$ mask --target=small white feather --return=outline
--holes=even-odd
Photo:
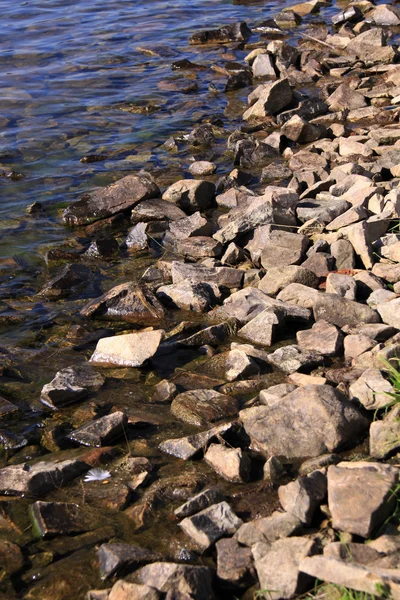
[[[84,479],[85,482],[96,481],[102,481],[110,478],[112,474],[108,471],[100,468],[93,468],[88,471],[85,476]]]

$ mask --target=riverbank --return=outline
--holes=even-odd
[[[2,348],[0,509],[1,591],[4,598],[118,600],[133,598],[252,598],[341,597],[343,586],[376,596],[397,598],[400,594],[399,463],[400,436],[398,391],[392,370],[400,357],[400,236],[397,231],[400,215],[400,69],[396,39],[400,24],[400,11],[390,5],[354,4],[325,24],[317,15],[322,3],[314,0],[284,10],[252,30],[244,21],[217,29],[201,29],[188,40],[198,53],[199,61],[171,61],[173,75],[165,79],[161,89],[189,96],[197,92],[199,74],[210,67],[200,57],[216,55],[211,67],[222,78],[207,90],[211,97],[226,98],[225,115],[211,111],[203,121],[164,141],[172,160],[169,169],[138,169],[76,199],[58,215],[71,232],[67,241],[46,250],[47,274],[34,298],[6,302],[1,321],[12,331],[30,323],[29,335],[15,347]],[[33,223],[40,223],[43,208],[39,199],[28,210]],[[85,165],[103,161],[103,154],[88,153],[81,159]],[[5,264],[14,277],[21,264],[10,258]],[[182,165],[182,153],[193,159]],[[221,170],[221,155],[229,168]]]

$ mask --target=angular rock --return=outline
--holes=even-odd
[[[386,46],[386,34],[381,28],[373,28],[362,33],[351,39],[346,49],[349,54],[354,54],[363,61],[368,64],[373,64],[380,63],[389,64],[394,60],[395,54],[394,49],[390,46]]]
[[[231,448],[218,444],[211,444],[204,456],[204,459],[210,467],[214,469],[220,476],[229,481],[241,483],[248,481],[250,477],[251,462],[249,457],[239,448]]]
[[[275,71],[273,58],[269,54],[263,53],[258,55],[257,55],[252,64],[252,70],[254,78],[260,78],[277,79],[276,71]]]
[[[253,583],[255,577],[251,549],[240,547],[236,540],[232,539],[221,539],[216,543],[217,557],[217,575],[220,580],[230,586],[235,586],[246,587]]]
[[[154,330],[103,338],[98,342],[95,351],[91,357],[89,362],[102,365],[102,366],[137,367],[141,366],[156,353],[162,338],[164,334],[164,330]]]
[[[316,322],[310,330],[298,331],[296,335],[298,345],[302,348],[310,350],[326,356],[334,356],[340,354],[343,348],[343,334],[333,325],[323,320],[321,320]]]
[[[356,300],[356,293],[357,285],[355,280],[351,276],[335,273],[330,273],[326,280],[326,292],[332,294],[336,294],[349,300]]]
[[[190,45],[239,42],[247,41],[251,35],[251,31],[245,22],[240,22],[227,25],[215,30],[206,30],[193,34],[189,41]]]
[[[313,309],[314,305],[322,295],[319,291],[299,283],[291,283],[283,288],[276,298],[285,303],[292,304],[309,309]]]
[[[316,508],[321,504],[325,497],[327,492],[327,483],[326,476],[320,471],[315,471],[307,476],[296,480],[278,488],[278,496],[283,509],[288,513],[293,515],[299,519],[304,525],[310,526]]]
[[[87,513],[78,504],[70,503],[50,502],[38,501],[31,505],[29,511],[32,524],[32,529],[34,537],[53,537],[59,535],[72,535],[87,531],[93,528],[93,523],[91,523]]]
[[[308,122],[299,115],[295,115],[285,122],[280,131],[289,139],[300,144],[304,144],[313,142],[325,136],[326,128],[321,125],[316,125]]]
[[[323,363],[323,356],[315,352],[311,352],[306,350],[302,350],[299,346],[293,345],[288,345],[280,348],[274,352],[268,355],[268,362],[280,370],[288,374],[292,373],[301,369],[311,369]]]
[[[223,501],[223,494],[216,488],[210,488],[203,491],[186,502],[175,510],[174,513],[177,518],[183,518],[191,516],[212,505]]]
[[[307,269],[311,271],[318,277],[326,277],[327,273],[334,268],[334,258],[330,254],[323,252],[318,251],[312,254],[302,263],[302,267]]]
[[[126,212],[140,202],[147,199],[155,198],[160,195],[160,191],[157,185],[148,178],[143,176],[128,175],[118,181],[91,194],[87,194],[80,200],[66,208],[63,213],[63,220],[69,225],[83,225],[107,218],[121,212]]]
[[[85,293],[86,297],[95,295],[96,293],[93,280],[93,276],[90,270],[87,266],[79,264],[69,264],[64,267],[60,273],[49,281],[41,291],[40,295],[44,296],[49,299],[54,300],[78,295]]]
[[[350,442],[354,442],[368,428],[368,422],[354,405],[348,401],[336,390],[328,386],[309,385],[301,387],[281,399],[279,403],[271,407],[263,406],[242,410],[240,416],[245,430],[251,439],[253,446],[267,456],[272,456],[282,457],[286,462],[290,462],[294,458],[314,457],[328,452],[332,452]]]
[[[174,237],[178,239],[185,239],[190,236],[206,236],[211,234],[212,226],[205,218],[201,216],[200,212],[196,212],[191,215],[178,220],[173,221],[169,226],[169,230]]]
[[[353,89],[347,84],[343,83],[328,97],[326,101],[331,111],[340,111],[345,109],[350,110],[358,109],[367,106],[367,104],[364,95]],[[356,154],[355,152],[351,154]]]
[[[227,502],[223,501],[201,511],[194,516],[185,518],[179,525],[185,533],[189,536],[204,550],[206,550],[222,537],[232,536],[243,523],[235,514]]]
[[[217,168],[213,162],[208,161],[195,161],[189,166],[189,170],[191,174],[197,176],[209,175],[214,174]]]
[[[57,372],[53,380],[42,388],[40,400],[45,404],[53,408],[78,400],[83,398],[92,392],[96,392],[103,386],[105,379],[102,375],[89,366],[83,365],[73,367],[68,367]]]
[[[172,265],[171,273],[173,282],[175,284],[185,281],[193,284],[205,282],[211,284],[213,283],[221,287],[226,287],[230,289],[241,287],[243,276],[243,272],[237,269],[226,267],[217,267],[211,268],[200,265],[185,264],[180,262],[174,261]]]
[[[5,540],[0,540],[0,561],[2,566],[2,570],[6,572],[9,577],[21,570],[24,564],[24,558],[20,549],[17,545],[9,541]]]
[[[399,474],[397,469],[389,465],[367,462],[342,462],[335,466],[329,466],[328,471],[328,499],[329,507],[332,517],[332,526],[337,529],[355,534],[368,539],[376,528],[380,526],[391,513],[395,503],[395,497],[393,490],[397,483]]]
[[[271,346],[282,323],[283,317],[283,312],[277,307],[272,307],[266,309],[260,313],[253,319],[252,319],[243,327],[238,332],[238,336],[251,342],[265,346]]]
[[[339,327],[347,325],[357,326],[361,323],[378,323],[380,318],[377,312],[362,304],[341,297],[336,294],[319,294],[314,303],[313,307],[314,317],[316,321],[320,320],[324,320]]]
[[[297,208],[297,215],[299,220],[303,223],[311,219],[317,219],[325,224],[329,223],[347,211],[352,206],[347,200],[334,198],[321,200],[305,198],[298,203]]]
[[[300,234],[296,234],[285,231],[273,230],[269,237],[268,243],[261,253],[261,265],[267,269],[278,266],[284,266],[296,264],[302,261],[305,252],[309,244],[309,239],[305,236]]]
[[[152,562],[158,558],[156,554],[144,548],[126,543],[107,543],[101,545],[97,552],[100,574],[102,579],[106,579],[114,575],[120,576],[128,572],[132,571],[145,564]]]
[[[110,290],[84,307],[81,311],[82,315],[87,317],[108,319],[113,320],[119,320],[142,325],[156,325],[164,316],[164,310],[162,306],[155,296],[146,286],[137,284],[132,282],[128,282],[114,287]]]
[[[208,443],[232,429],[232,423],[225,423],[203,432],[180,438],[166,440],[159,445],[159,449],[165,453],[174,456],[183,460],[188,460],[207,447]]]
[[[160,600],[161,596],[160,592],[154,588],[146,585],[142,585],[133,583],[120,579],[113,586],[108,594],[106,600]],[[92,600],[98,600],[93,598]]]
[[[276,296],[283,288],[292,283],[298,283],[306,287],[317,288],[319,283],[319,278],[311,271],[300,266],[294,265],[289,265],[281,267],[273,267],[268,269],[267,273],[259,283],[258,288],[268,295]]]
[[[395,451],[399,450],[400,446],[400,422],[396,421],[392,422],[384,420],[382,421],[374,421],[370,427],[370,454],[373,458],[380,459],[384,459],[389,456]]]
[[[201,236],[196,236],[178,240],[172,244],[172,247],[176,253],[185,258],[189,257],[190,258],[200,259],[205,258],[217,258],[221,256],[223,252],[223,246],[218,242],[212,238]],[[163,244],[168,248],[168,242]],[[164,242],[166,242],[166,238],[164,236]]]
[[[159,198],[146,200],[137,204],[132,211],[131,216],[131,222],[135,224],[164,220],[169,221],[175,221],[184,218],[186,215],[180,208]]]
[[[255,103],[243,114],[243,119],[248,120],[254,117],[265,117],[270,115],[274,115],[282,111],[292,100],[293,94],[287,78],[283,78],[275,82],[270,83],[263,86],[259,86],[255,91],[259,90],[256,96],[254,92],[252,97],[256,99]]]
[[[285,512],[279,512],[275,511],[271,516],[256,519],[252,521],[245,523],[239,528],[234,537],[238,540],[240,544],[252,547],[258,542],[271,543],[277,540],[301,533],[302,531],[302,525],[299,519],[293,515]]]
[[[173,401],[171,405],[171,412],[175,417],[184,422],[195,426],[200,427],[219,420],[233,416],[236,416],[239,409],[238,400],[213,390],[206,390],[192,390],[178,395]]]
[[[395,298],[395,299],[382,303],[378,304],[376,308],[383,322],[384,323],[393,327],[400,330],[400,298]]]
[[[227,381],[234,381],[239,378],[244,378],[259,374],[260,373],[260,369],[256,362],[243,350],[238,348],[234,348],[228,353],[225,366],[225,374],[224,376]]]
[[[365,335],[355,334],[357,335],[349,335],[345,337],[344,342],[344,353],[346,361],[351,361],[372,348],[376,345],[376,341]]]
[[[349,391],[350,398],[354,401],[358,401],[368,410],[377,410],[387,406],[392,400],[392,396],[389,394],[393,394],[394,390],[391,384],[383,376],[380,370],[376,368],[370,368],[365,370],[363,374],[350,386]]]
[[[163,593],[167,593],[166,598],[170,599],[177,598],[192,598],[198,600],[214,600],[215,597],[212,588],[212,579],[213,571],[208,567],[204,567],[181,564],[162,562],[156,562],[140,569],[137,576],[140,583],[153,587]]]
[[[207,312],[215,305],[220,295],[219,289],[215,284],[203,283],[192,283],[183,281],[179,283],[163,286],[157,289],[157,297],[163,302],[184,310],[191,310],[197,312]]]
[[[271,600],[285,599],[289,599],[306,591],[312,582],[312,579],[301,571],[299,566],[303,559],[318,552],[318,548],[315,541],[300,537],[292,537],[278,540],[269,545],[262,543],[256,544],[252,549],[255,566],[259,580],[261,589],[267,590]]]
[[[181,180],[171,185],[163,194],[162,199],[177,205],[183,210],[187,212],[194,212],[208,209],[212,206],[215,196],[215,185],[210,182],[202,180]]]
[[[75,430],[68,436],[70,440],[86,446],[93,446],[98,447],[107,445],[123,434],[128,422],[126,415],[122,412],[114,412],[99,418]]]

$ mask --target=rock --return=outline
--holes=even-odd
[[[57,372],[53,380],[42,388],[40,400],[45,404],[53,408],[79,400],[85,397],[92,392],[96,392],[103,386],[105,379],[102,375],[87,365],[82,365],[74,367],[68,367]]]
[[[133,209],[131,215],[131,222],[135,224],[144,223],[163,220],[172,221],[172,222],[186,217],[186,214],[177,206],[169,202],[167,202],[159,198],[151,199],[138,203]]]
[[[349,300],[356,300],[356,293],[357,285],[355,281],[352,276],[335,273],[330,273],[326,280],[326,292],[332,294],[336,294]]]
[[[299,115],[295,115],[287,120],[281,128],[281,132],[289,139],[300,144],[305,144],[313,142],[323,137],[326,132],[326,128],[321,125],[316,125],[308,122]]]
[[[397,283],[400,279],[400,265],[389,263],[377,263],[373,266],[372,271],[373,275],[381,278],[390,283]]]
[[[243,272],[237,269],[226,267],[207,267],[196,264],[189,264],[173,261],[171,272],[173,284],[177,284],[185,281],[194,284],[204,282],[210,284],[215,284],[220,287],[225,287],[230,289],[235,288],[240,288],[243,280]]]
[[[374,421],[370,427],[370,454],[373,458],[380,459],[384,459],[389,456],[395,451],[399,450],[400,446],[400,422],[396,421],[392,422],[384,420],[385,421]]]
[[[263,479],[272,483],[276,483],[286,472],[284,467],[281,462],[277,458],[272,456],[265,463],[263,469]]]
[[[103,338],[97,343],[95,351],[92,355],[89,362],[109,367],[113,366],[126,367],[140,367],[149,359],[153,357],[157,350],[164,334],[164,330],[154,330]]]
[[[336,390],[328,386],[309,385],[298,388],[280,400],[280,402],[271,407],[263,406],[242,410],[239,415],[245,430],[251,439],[253,446],[267,456],[273,456],[282,457],[285,462],[291,462],[293,458],[315,457],[328,452],[332,452],[350,442],[354,443],[358,436],[362,435],[368,426],[368,422],[354,405],[348,401]]]
[[[228,246],[225,252],[221,258],[222,265],[232,266],[244,261],[246,256],[243,250],[232,241]]]
[[[351,361],[372,348],[376,345],[376,341],[372,339],[365,335],[356,334],[358,335],[349,335],[345,337],[344,342],[344,353],[346,361]]]
[[[91,194],[87,194],[80,200],[66,208],[63,213],[63,221],[69,225],[83,225],[107,218],[121,212],[127,212],[140,202],[148,199],[155,198],[160,195],[160,191],[157,185],[145,176],[127,175],[118,181]]]
[[[283,266],[292,265],[301,262],[304,254],[309,244],[309,239],[305,236],[300,234],[296,234],[285,231],[273,230],[269,237],[269,242],[262,251],[261,256],[261,263],[264,268],[269,269],[275,266]]]
[[[300,568],[302,572],[316,578],[320,581],[324,581],[362,592],[368,595],[376,596],[379,589],[384,591],[385,594],[390,592],[392,581],[395,589],[398,589],[398,577],[395,576],[396,570],[391,570],[374,567],[374,565],[366,566],[355,563],[350,563],[330,557],[320,556],[314,556],[312,557],[303,559],[300,564]],[[358,592],[351,592],[355,594]]]
[[[87,531],[93,528],[93,523],[86,512],[78,505],[73,503],[67,503],[38,501],[31,505],[29,509],[32,526],[32,532],[35,537],[53,537],[59,535],[72,535]]]
[[[144,222],[138,222],[134,227],[129,230],[128,234],[123,243],[123,246],[130,250],[134,252],[138,252],[142,250],[146,250],[148,247],[148,239],[146,233],[147,228],[148,224]]]
[[[215,305],[220,295],[217,285],[206,283],[192,283],[183,281],[179,283],[163,286],[157,289],[157,295],[160,300],[165,303],[184,310],[191,310],[197,312],[207,312]]]
[[[384,323],[393,327],[400,330],[400,298],[394,298],[388,302],[384,302],[377,305],[376,308],[383,322]]]
[[[315,352],[311,352],[306,350],[302,350],[299,346],[293,345],[288,345],[282,347],[268,355],[268,362],[280,370],[288,374],[292,373],[301,369],[311,369],[323,363],[323,356]]]
[[[176,509],[175,509],[174,513],[177,518],[183,518],[191,516],[212,505],[223,501],[223,494],[216,488],[210,488],[201,492],[192,498]]]
[[[243,350],[238,348],[234,348],[228,353],[225,366],[225,379],[228,381],[234,381],[239,378],[244,378],[259,374],[260,373],[260,369],[256,362]]]
[[[343,348],[343,334],[333,325],[323,320],[321,320],[316,322],[310,330],[298,331],[296,335],[298,344],[301,348],[316,352],[325,356],[335,356],[341,353]]]
[[[359,402],[368,410],[376,410],[386,407],[391,401],[391,395],[394,391],[392,385],[384,378],[380,370],[376,368],[370,368],[365,370],[363,374],[350,386],[349,390],[350,398]]]
[[[265,117],[271,115],[275,115],[283,110],[292,100],[293,94],[287,78],[283,78],[278,80],[278,81],[259,86],[257,94],[253,92],[252,96],[256,101],[243,115],[243,120],[248,120],[254,117]]]
[[[152,401],[157,402],[170,402],[177,394],[177,388],[175,384],[166,379],[165,379],[156,384],[154,389],[154,393],[152,397]]]
[[[205,210],[211,207],[214,201],[215,195],[215,185],[210,182],[202,180],[180,180],[170,186],[163,194],[162,199],[177,205],[183,210],[189,212],[193,212],[201,210]]]
[[[138,581],[142,584],[148,585],[155,588],[163,593],[167,593],[166,598],[170,600],[174,598],[192,598],[198,600],[214,600],[215,597],[212,589],[212,570],[208,567],[193,566],[189,565],[164,562],[156,562],[140,569],[138,573]]]
[[[325,385],[327,382],[326,378],[321,376],[309,375],[302,373],[292,373],[288,378],[288,382],[289,381],[297,386],[312,385]]]
[[[275,338],[277,332],[281,327],[283,319],[283,312],[277,307],[272,307],[266,309],[260,313],[237,332],[238,336],[253,343],[259,344],[265,346],[271,346]]]
[[[285,599],[289,599],[306,591],[309,587],[312,581],[308,576],[301,572],[299,566],[303,559],[318,552],[316,541],[300,537],[292,537],[278,540],[269,545],[262,543],[256,544],[252,549],[255,566],[259,580],[261,589],[267,590],[271,600]]]
[[[251,35],[251,31],[245,22],[240,22],[227,25],[218,29],[201,31],[201,32],[193,34],[189,41],[189,43],[193,45],[237,42],[247,41]]]
[[[363,94],[353,89],[347,84],[343,83],[328,97],[326,101],[331,111],[340,111],[345,109],[350,110],[358,109],[367,106],[365,98]],[[351,152],[347,156],[358,153],[356,152]],[[341,143],[347,140],[342,138]],[[347,139],[351,142],[351,137]]]
[[[195,515],[184,519],[179,525],[185,533],[189,536],[204,550],[206,550],[222,537],[232,536],[243,523],[235,514],[227,502],[223,501],[201,511]]]
[[[279,403],[279,399],[284,397],[296,389],[296,386],[291,384],[284,384],[286,383],[272,386],[265,390],[261,390],[259,396],[260,403],[269,406]]]
[[[216,543],[217,557],[217,577],[224,583],[235,586],[247,587],[254,582],[255,575],[253,565],[252,554],[250,548],[244,548],[239,545],[236,540],[232,539],[221,539]]]
[[[9,541],[5,540],[0,540],[0,553],[1,567],[3,572],[7,573],[8,576],[11,576],[21,570],[24,564],[24,558],[20,549],[17,545]]]
[[[239,528],[234,537],[241,544],[251,547],[260,542],[271,543],[279,539],[288,537],[302,532],[302,525],[299,519],[293,515],[285,512],[281,513],[276,511],[271,516],[256,519],[252,521],[245,523]]]
[[[325,277],[329,271],[334,268],[334,259],[331,255],[324,252],[317,251],[310,255],[302,264],[303,268],[305,268],[313,272],[316,276],[321,277]]]
[[[114,584],[109,593],[106,600],[160,600],[161,596],[158,590],[149,586],[132,583],[120,579]]]
[[[397,7],[385,4],[375,8],[371,13],[371,17],[375,24],[379,26],[396,26],[400,25],[400,12]]]
[[[322,295],[320,292],[307,286],[297,283],[291,283],[283,288],[276,299],[285,303],[292,304],[309,309],[312,309],[317,301]]]
[[[156,297],[146,286],[137,284],[132,282],[128,282],[114,287],[110,290],[98,298],[92,301],[81,310],[81,314],[86,317],[111,319],[119,320],[142,325],[156,325],[164,316],[164,309]]]
[[[239,408],[237,400],[214,390],[206,390],[192,390],[178,395],[173,401],[171,405],[171,412],[175,417],[184,422],[199,427],[226,418],[237,415]]]
[[[146,549],[133,545],[125,543],[107,543],[102,545],[97,549],[97,554],[99,565],[100,574],[102,579],[107,579],[115,575],[122,575],[128,572],[133,571],[144,564],[152,562],[158,558],[156,554]]]
[[[386,34],[381,28],[373,28],[362,33],[351,39],[345,50],[350,54],[354,54],[368,65],[380,63],[389,64],[394,60],[395,54],[394,49],[390,46],[386,46]]]
[[[340,455],[336,454],[325,454],[316,458],[312,458],[303,462],[299,469],[299,475],[307,475],[314,471],[318,469],[322,469],[333,464],[336,464],[341,461]]]
[[[51,461],[41,461],[32,465],[26,464],[11,465],[0,469],[0,493],[7,495],[22,495],[41,496],[54,489],[60,487],[81,474],[88,470],[88,466],[85,462],[74,459],[69,460]]]
[[[220,257],[223,252],[223,246],[218,242],[208,237],[199,236],[195,237],[190,237],[184,240],[178,240],[173,245],[175,252],[181,256],[185,257],[200,259],[209,257],[214,258]],[[164,245],[167,245],[165,237],[164,239]]]
[[[39,294],[51,300],[55,300],[63,298],[77,296],[83,294],[87,297],[97,295],[92,273],[87,266],[78,264],[69,264],[64,267],[60,273],[49,281]]]
[[[87,446],[93,446],[98,447],[107,445],[123,434],[127,425],[127,416],[122,412],[114,412],[99,418],[78,428],[68,435],[69,439],[80,444]]]
[[[381,525],[391,513],[395,503],[395,497],[393,490],[398,480],[398,470],[391,466],[369,462],[342,462],[335,466],[329,466],[328,471],[328,499],[329,507],[332,517],[332,526],[337,529],[355,534],[368,539],[374,530]]]
[[[229,481],[241,483],[248,481],[250,477],[251,462],[249,457],[239,448],[231,448],[218,444],[211,444],[204,456],[204,459],[208,465],[216,471],[220,476]]]
[[[258,55],[254,60],[252,64],[252,70],[254,78],[267,78],[275,80],[277,77],[274,66],[273,58],[268,54],[263,53]]]
[[[195,161],[189,166],[189,170],[192,175],[196,176],[209,175],[214,174],[217,168],[213,162],[205,161]]]
[[[372,269],[374,262],[374,253],[372,243],[377,239],[386,233],[389,222],[384,213],[380,215],[371,217],[364,221],[343,228],[339,231],[351,242],[355,251],[360,257],[366,269]]]
[[[212,226],[198,211],[191,215],[171,222],[168,229],[175,238],[184,240],[191,236],[207,236],[211,234]]]
[[[326,496],[327,488],[327,483],[326,476],[320,471],[315,471],[307,476],[296,480],[278,488],[278,496],[283,509],[298,518],[305,526],[310,526],[316,509],[322,502]]]
[[[317,288],[319,283],[319,278],[311,271],[300,266],[294,265],[289,265],[281,267],[273,267],[268,269],[267,273],[259,283],[258,288],[268,295],[276,296],[283,288],[292,283],[298,283],[306,287]]]
[[[341,25],[349,21],[352,22],[356,22],[362,19],[363,14],[358,6],[349,6],[347,9],[337,14],[332,17],[332,21],[333,25]]]
[[[341,297],[336,294],[320,294],[316,299],[313,307],[314,317],[316,321],[323,319],[324,320],[339,327],[347,325],[357,326],[361,323],[376,323],[381,321],[377,312],[362,304]]]
[[[305,198],[298,203],[297,208],[297,215],[299,220],[304,223],[311,219],[317,219],[325,224],[329,223],[347,211],[352,206],[347,200],[334,198],[321,200]]]
[[[165,453],[174,456],[183,460],[187,460],[193,457],[206,447],[212,440],[232,430],[232,423],[224,423],[203,432],[180,438],[166,440],[159,445],[159,449]]]

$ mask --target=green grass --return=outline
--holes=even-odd
[[[389,598],[386,588],[377,584],[376,595],[372,595],[365,592],[359,591],[335,584],[327,583],[319,583],[312,592],[308,593],[305,597],[310,599],[319,600],[375,600]]]
[[[400,371],[393,363],[395,360],[398,368],[400,364],[400,359],[392,359],[389,361],[381,357],[380,359],[384,366],[384,371],[388,374],[389,380],[393,388],[393,392],[385,392],[389,399],[388,404],[383,407],[386,411],[396,405],[400,404]]]

